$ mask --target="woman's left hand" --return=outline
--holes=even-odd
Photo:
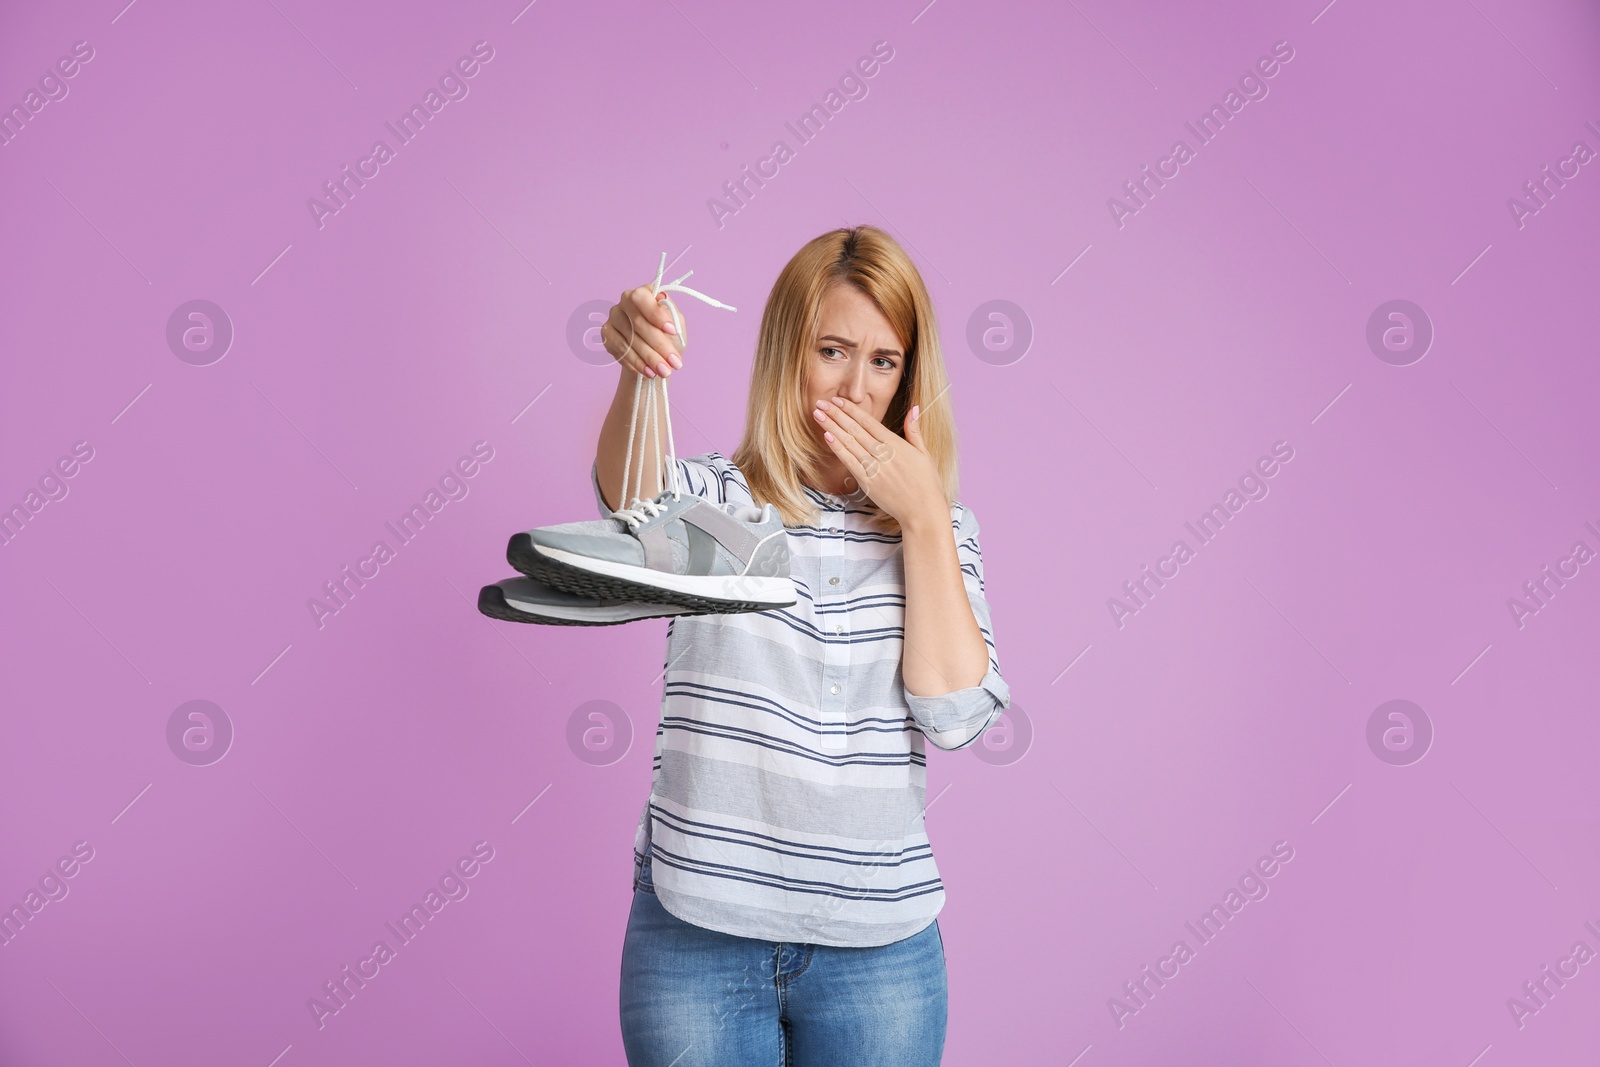
[[[914,407],[905,422],[907,437],[902,437],[885,427],[868,409],[845,398],[834,397],[818,403],[813,416],[824,426],[824,438],[852,475],[858,487],[881,508],[905,526],[922,517],[947,521],[948,510],[939,473],[923,442],[918,424],[919,409]]]

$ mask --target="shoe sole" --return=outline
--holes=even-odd
[[[597,599],[624,599],[671,604],[710,613],[754,612],[797,604],[792,579],[760,576],[689,576],[675,575],[634,565],[602,560],[576,553],[535,545],[528,533],[514,534],[507,548],[507,561],[522,573],[556,589]]]
[[[542,605],[537,613],[516,608],[497,584],[481,588],[478,600],[478,610],[488,617],[504,621],[532,624],[590,626],[616,625],[637,620],[688,615],[697,613],[677,606],[659,603],[638,603],[601,608],[564,608]]]

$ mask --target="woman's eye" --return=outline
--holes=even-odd
[[[843,354],[839,349],[831,347],[826,347],[820,351],[825,354],[831,352]]]

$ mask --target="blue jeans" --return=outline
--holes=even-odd
[[[655,895],[648,857],[636,864],[633,898],[622,953],[620,1008],[622,1036],[629,1067],[936,1067],[942,1057],[947,1022],[947,976],[943,944],[936,920],[917,934],[881,947],[842,947],[749,939],[699,927],[670,914]]]

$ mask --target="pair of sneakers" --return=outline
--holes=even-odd
[[[515,534],[508,543],[507,560],[521,574],[481,588],[478,609],[487,616],[508,621],[562,625],[609,625],[665,616],[762,611],[796,604],[786,532],[775,505],[720,504],[685,492],[679,479],[664,378],[649,379],[645,436],[655,429],[658,455],[664,455],[663,490],[651,500],[642,499],[644,470],[640,462],[632,506],[613,511],[608,518],[541,527]],[[651,292],[679,291],[728,310],[736,310],[680,284],[692,271],[664,286],[665,252]],[[640,377],[636,385],[627,459],[623,474],[625,499],[633,456],[633,442],[647,379]],[[682,317],[669,297],[665,298],[681,345],[686,337]],[[666,450],[661,450],[659,409],[665,422]]]
[[[723,505],[669,487],[653,500],[640,502],[605,519],[546,526],[515,534],[508,543],[507,560],[522,574],[482,588],[478,608],[488,616],[509,621],[570,625],[610,625],[663,616],[761,611],[796,604],[786,531],[775,506]]]

